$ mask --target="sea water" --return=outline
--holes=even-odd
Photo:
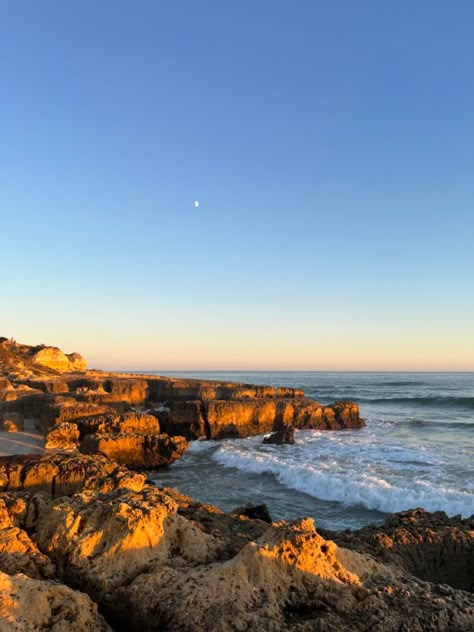
[[[262,436],[243,439],[193,442],[187,454],[167,470],[154,475],[158,485],[174,487],[198,500],[214,504],[226,511],[245,503],[266,503],[274,520],[312,516],[321,527],[334,529],[357,528],[365,524],[382,522],[386,514],[418,507],[431,511],[442,510],[449,515],[461,514],[464,518],[474,513],[474,373],[367,373],[313,372],[185,372],[172,374],[176,376],[304,388],[306,395],[326,404],[339,400],[351,400],[359,403],[361,415],[368,426],[361,430],[333,431],[297,431],[295,445],[274,446],[262,444]]]

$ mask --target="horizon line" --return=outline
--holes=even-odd
[[[168,373],[172,372],[181,373],[188,372],[211,373],[474,373],[474,369],[463,370],[459,369],[448,370],[444,369],[431,369],[427,370],[419,369],[416,370],[412,369],[116,369],[102,369],[92,368],[86,370],[97,370],[115,372],[138,373],[156,373],[161,372]]]

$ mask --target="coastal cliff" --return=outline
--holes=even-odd
[[[225,632],[230,631],[355,632],[470,632],[474,627],[473,577],[474,573],[474,517],[463,519],[417,509],[389,516],[383,525],[338,533],[316,528],[312,518],[272,523],[269,513],[248,505],[227,513],[168,488],[158,488],[141,470],[160,468],[183,456],[190,440],[237,438],[272,432],[271,443],[294,442],[293,429],[345,430],[364,427],[357,404],[348,401],[324,405],[306,397],[301,389],[91,371],[77,355],[51,352],[52,347],[31,347],[0,338],[0,414],[3,430],[20,438],[32,420],[44,436],[44,455],[18,454],[0,457],[0,629],[7,631],[140,631]]]
[[[49,449],[101,452],[129,466],[151,468],[171,463],[185,452],[188,440],[240,438],[277,431],[288,425],[298,429],[340,430],[361,428],[365,425],[355,402],[336,402],[327,406],[305,396],[300,388],[277,388],[270,386],[164,377],[152,375],[122,374],[85,370],[86,361],[77,353],[67,355],[55,347],[38,346],[32,347],[3,338],[0,342],[0,415],[15,414],[34,419],[37,426],[46,437],[45,447]]]

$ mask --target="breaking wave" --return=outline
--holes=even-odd
[[[261,436],[258,445],[255,439],[222,443],[212,455],[213,459],[225,467],[232,467],[244,472],[257,475],[271,474],[284,486],[326,501],[338,502],[348,506],[360,505],[368,509],[389,513],[401,511],[420,506],[429,511],[443,510],[449,515],[461,514],[466,517],[474,513],[474,494],[469,491],[434,482],[443,463],[427,451],[401,449],[396,446],[372,446],[372,450],[365,454],[361,453],[361,446],[356,443],[337,454],[337,442],[330,440],[331,446],[323,446],[321,441],[305,440],[304,444],[278,447],[270,446],[261,447]],[[373,455],[375,451],[379,451],[378,456]]]

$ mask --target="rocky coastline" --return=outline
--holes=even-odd
[[[245,506],[229,514],[167,488],[159,488],[147,478],[146,471],[169,465],[185,453],[189,441],[241,437],[273,433],[277,441],[292,440],[292,429],[315,428],[331,431],[364,427],[354,402],[336,402],[328,407],[305,397],[301,390],[228,383],[90,371],[80,354],[65,354],[53,347],[23,345],[0,337],[0,419],[4,436],[20,436],[32,423],[44,437],[44,454],[15,454],[0,456],[0,631],[130,630],[135,631],[293,631],[466,632],[474,630],[474,517],[463,519],[415,509],[388,517],[383,525],[338,533],[318,529],[311,518],[275,523],[264,511]]]

